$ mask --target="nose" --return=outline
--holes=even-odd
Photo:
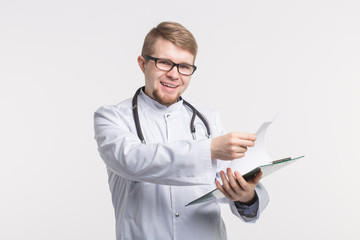
[[[168,71],[166,75],[173,80],[177,80],[178,79],[180,74],[179,74],[177,66],[175,66],[170,70],[172,71]]]

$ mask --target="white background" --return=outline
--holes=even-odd
[[[229,239],[359,239],[359,185],[360,155],[358,150],[360,89],[360,9],[358,1],[305,0],[299,1],[274,0],[243,1],[91,1],[87,0],[37,1],[0,0],[0,7],[0,160],[0,239],[115,239],[114,219],[105,166],[98,154],[93,136],[93,113],[100,105],[117,103],[131,96],[145,82],[136,62],[146,33],[163,20],[178,21],[194,33],[200,47],[196,63],[198,69],[184,98],[193,103],[219,110],[227,130],[254,132],[261,124],[280,112],[276,121],[269,129],[267,137],[267,149],[274,159],[290,156],[306,155],[304,159],[262,181],[270,194],[271,202],[257,224],[246,224],[232,216],[227,206],[223,206],[223,216],[226,222]]]

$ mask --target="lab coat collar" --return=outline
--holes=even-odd
[[[142,88],[139,95],[139,99],[140,99],[145,102],[145,104],[153,109],[162,113],[167,113],[176,112],[180,110],[183,105],[183,100],[181,96],[179,99],[179,101],[169,106],[164,105],[151,98],[147,95],[144,92]]]

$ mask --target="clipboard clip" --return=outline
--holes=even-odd
[[[291,157],[287,157],[289,158],[285,158],[277,160],[271,162],[269,163],[274,164],[286,161],[291,160]]]

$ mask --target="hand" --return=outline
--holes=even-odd
[[[226,178],[225,173],[221,170],[220,175],[223,183],[223,187],[217,179],[216,184],[218,189],[228,198],[232,201],[238,201],[245,204],[252,201],[255,196],[255,187],[259,182],[262,176],[262,172],[257,173],[256,176],[246,181],[239,172],[235,171],[235,178],[230,168],[228,168],[227,173],[228,179]]]
[[[233,132],[228,134],[221,136],[213,138],[211,144],[211,158],[214,159],[227,160],[231,160],[239,158],[244,157],[246,151],[248,147],[254,146],[256,138],[256,135],[254,134],[238,132]]]

